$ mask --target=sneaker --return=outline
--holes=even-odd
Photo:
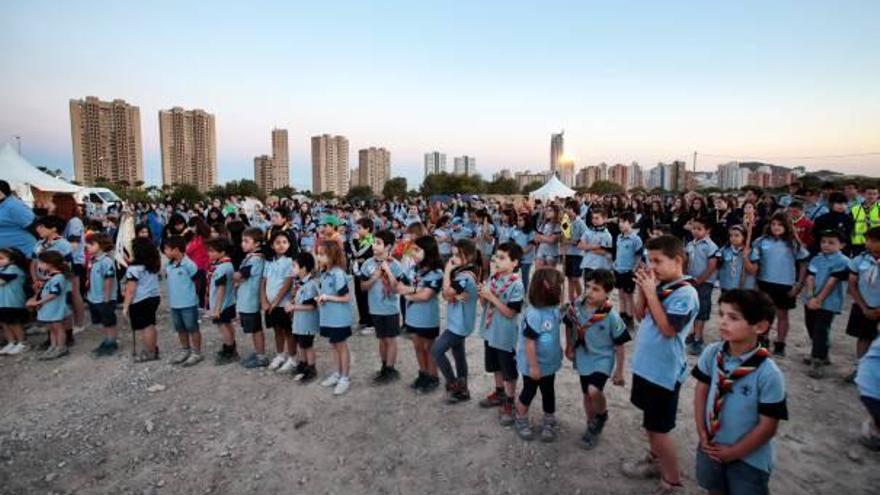
[[[321,386],[326,387],[331,387],[336,386],[340,379],[340,375],[338,372],[334,372],[329,375],[321,382]]]
[[[506,398],[506,394],[503,391],[499,393],[497,390],[491,393],[479,402],[479,406],[483,408],[489,408],[498,407],[503,405]]]
[[[517,434],[522,440],[529,441],[533,440],[534,434],[530,424],[528,416],[524,417],[519,417],[519,415],[515,416],[514,424],[515,430]]]
[[[216,353],[215,358],[215,365],[219,366],[233,363],[239,361],[239,356],[237,352],[235,347],[231,347],[224,344],[221,348],[221,350]]]
[[[810,378],[816,379],[820,379],[824,378],[824,374],[823,365],[820,360],[816,360],[811,366],[811,368],[807,373]]]
[[[505,427],[513,425],[515,421],[514,404],[512,399],[506,399],[501,405],[499,411],[499,421],[500,425]]]
[[[299,365],[295,359],[289,357],[285,360],[284,364],[277,368],[277,373],[290,373],[297,369],[298,369]],[[270,368],[271,370],[271,363]]]
[[[806,357],[804,357],[802,361],[804,365],[811,365],[813,360],[812,357],[808,356]]]
[[[341,376],[338,380],[333,391],[333,396],[339,396],[345,394],[349,390],[350,386],[350,381],[349,377]]]
[[[414,390],[418,390],[424,386],[425,380],[427,376],[423,371],[419,371],[417,378],[410,384],[410,388]]]
[[[27,351],[28,349],[28,345],[22,342],[18,342],[12,349],[8,351],[6,355],[7,355],[11,356],[20,354]]]
[[[290,358],[286,353],[282,353],[276,355],[271,361],[268,365],[269,370],[277,370]]]
[[[425,375],[424,383],[421,388],[417,389],[417,393],[422,394],[428,394],[435,391],[440,386],[440,382],[439,377],[429,375]]]
[[[590,450],[594,449],[597,445],[600,437],[591,434],[589,426],[588,427],[581,438],[581,448],[585,450]]]
[[[781,342],[775,342],[774,344],[773,355],[776,357],[782,358],[785,357],[785,343]]]
[[[242,366],[247,369],[252,369],[269,366],[270,362],[266,356],[259,354],[253,353],[249,356],[240,362]]]
[[[158,351],[154,352],[150,352],[145,350],[142,350],[135,356],[134,361],[136,363],[143,363],[157,360],[159,359],[159,355]]]
[[[693,356],[698,356],[702,353],[704,345],[702,340],[694,340],[688,347],[688,353]]]
[[[374,374],[372,381],[374,385],[379,385],[383,384],[387,382],[387,368],[384,364],[379,371]]]
[[[73,334],[76,335],[82,332],[86,329],[86,326],[85,325],[81,325],[79,326],[74,326],[73,329]]]
[[[469,401],[471,397],[468,390],[467,381],[459,379],[459,384],[454,394],[457,402]]]
[[[299,380],[299,384],[306,384],[311,382],[316,379],[318,375],[315,366],[306,366],[304,373]]]
[[[393,367],[386,367],[386,375],[384,383],[389,383],[399,380],[400,376],[399,372]]]
[[[364,326],[359,330],[359,334],[363,336],[374,335],[375,331],[374,327],[370,326]]]
[[[187,348],[185,349],[181,349],[176,352],[172,357],[169,362],[173,365],[179,365],[184,363],[189,357],[191,350]]]
[[[458,402],[455,396],[455,393],[458,387],[457,382],[451,381],[452,382],[447,382],[446,387],[446,399],[447,403],[453,404]]]
[[[551,414],[545,414],[542,419],[541,432],[541,438],[542,442],[549,443],[555,441],[557,437],[556,429],[557,425],[557,421],[555,417]]]
[[[608,419],[608,415],[607,410],[604,415],[597,415],[589,422],[588,427],[591,434],[598,437],[601,433]]]
[[[92,351],[92,355],[97,358],[101,357],[105,357],[113,355],[118,349],[118,343],[115,341],[103,340],[99,346]]]
[[[7,355],[17,344],[12,342],[8,342],[5,346],[0,349],[0,355]]]
[[[51,344],[51,340],[48,338],[38,346],[38,350],[42,351],[46,351],[50,349],[52,347]]]
[[[50,347],[45,350],[38,355],[37,358],[39,360],[45,360],[52,359],[48,356],[50,356],[54,353],[55,349],[55,348],[50,346]]]
[[[200,363],[203,359],[202,355],[197,351],[191,351],[185,361],[181,363],[181,367],[190,367]]]
[[[649,454],[643,458],[632,461],[625,461],[621,466],[621,470],[624,475],[630,478],[639,479],[660,478],[660,470],[656,458]]]
[[[308,366],[305,362],[299,362],[295,368],[291,372],[293,379],[297,381],[301,380],[305,374]]]

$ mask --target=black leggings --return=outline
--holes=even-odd
[[[518,400],[524,405],[529,407],[536,394],[539,387],[541,391],[543,411],[547,414],[554,414],[556,406],[555,403],[555,374],[544,376],[537,381],[526,375],[523,376],[523,386]]]

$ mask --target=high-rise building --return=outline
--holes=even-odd
[[[350,188],[352,188],[357,187],[361,185],[359,181],[359,169],[356,167],[350,170]]]
[[[665,170],[663,164],[661,163],[654,167],[649,170],[649,176],[647,182],[647,187],[649,190],[658,189],[662,189],[664,186],[664,174]]]
[[[625,165],[619,163],[610,167],[608,180],[617,184],[626,189],[628,188],[629,180],[629,168]]]
[[[743,167],[737,162],[729,162],[729,163],[718,165],[717,171],[718,187],[723,190],[737,190],[748,184],[748,180],[750,169]]]
[[[660,187],[666,191],[675,192],[684,192],[687,188],[686,162],[677,160],[669,164],[659,163],[657,167],[662,167],[662,183]]]
[[[162,167],[162,180],[164,185],[173,185],[186,184],[195,186],[203,193],[215,185],[217,176],[215,117],[201,109],[185,110],[179,106],[171,109],[159,111],[160,143]]]
[[[596,180],[608,181],[608,166],[605,162],[601,162],[601,163],[597,165],[598,171],[598,175]]]
[[[466,155],[454,158],[454,175],[463,175],[467,176],[476,175],[476,165],[475,158]]]
[[[446,154],[437,151],[434,151],[424,154],[424,167],[425,177],[432,174],[438,174],[446,171]]]
[[[573,187],[575,184],[575,164],[573,160],[563,157],[557,165],[557,174],[561,182],[563,182],[566,186]]]
[[[328,134],[311,137],[312,159],[312,193],[317,194],[330,192],[338,196],[343,196],[349,192],[349,140],[343,136],[332,136]]]
[[[267,155],[263,154],[254,158],[254,179],[258,187],[264,194],[268,194],[276,188],[275,184],[274,167],[273,159]]]
[[[502,179],[510,179],[513,177],[511,172],[510,169],[505,168],[496,173],[493,174],[493,181],[496,181]]]
[[[271,136],[272,144],[273,180],[274,189],[290,185],[289,164],[288,133],[286,129],[276,129],[272,130]]]
[[[390,178],[390,152],[384,148],[369,147],[371,148],[359,150],[358,185],[363,186],[369,186],[375,195],[381,195],[385,184]]]
[[[645,184],[644,177],[642,169],[638,163],[634,161],[629,166],[629,182],[628,189],[643,188]]]
[[[71,99],[69,103],[75,177],[78,182],[90,185],[100,178],[115,183],[126,182],[133,185],[144,180],[143,171],[143,157],[139,108],[119,99],[109,102],[100,100],[96,97],[90,96],[82,100]]]
[[[543,172],[533,173],[528,170],[524,172],[518,172],[514,175],[517,182],[517,186],[521,191],[526,186],[534,182],[538,182],[543,185],[548,179],[548,177],[552,176],[552,172]]]
[[[555,172],[559,170],[559,163],[562,159],[562,155],[565,154],[565,131],[559,131],[559,134],[550,134],[550,171]],[[572,175],[574,174],[574,170],[572,170]]]

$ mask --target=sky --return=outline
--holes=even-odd
[[[271,153],[272,126],[289,129],[292,185],[310,189],[310,136],[327,133],[350,138],[350,166],[356,166],[358,149],[379,145],[391,150],[392,175],[406,177],[413,188],[422,180],[424,152],[444,151],[450,170],[454,156],[471,155],[484,178],[503,168],[538,171],[549,169],[550,134],[565,129],[565,149],[577,166],[636,161],[647,168],[661,161],[697,158],[697,170],[710,170],[732,158],[762,158],[777,164],[880,176],[880,1],[825,0],[708,2],[702,1],[345,1],[151,2],[0,0],[0,144],[21,135],[22,154],[33,163],[73,172],[68,100],[92,95],[107,100],[121,98],[140,107],[146,182],[161,182],[158,111],[176,106],[205,109],[216,117],[219,180],[253,178],[253,156]]]

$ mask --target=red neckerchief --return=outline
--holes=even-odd
[[[499,288],[498,282],[502,277],[503,275],[496,274],[491,277],[488,285],[491,293],[499,299],[513,283],[519,280],[519,275],[515,273],[510,273]],[[485,322],[485,328],[490,328],[496,308],[493,304],[486,303],[485,308],[486,313]]]
[[[658,287],[657,295],[661,303],[673,293],[678,289],[684,287],[688,285],[694,286],[694,279],[690,278],[684,278],[662,289]]]
[[[209,281],[213,277],[213,273],[218,265],[225,263],[231,263],[231,258],[227,257],[223,257],[210,264],[207,277]]]
[[[576,305],[570,305],[568,311],[570,319],[574,328],[575,346],[582,345],[586,349],[586,341],[585,337],[586,333],[591,326],[604,320],[610,312],[613,306],[610,300],[606,300],[606,302],[591,315],[587,322],[582,325],[578,323],[579,319],[577,313]]]
[[[728,373],[724,373],[724,354],[730,346],[725,342],[717,352],[716,361],[717,389],[713,406],[710,416],[709,433],[710,438],[714,437],[721,428],[720,414],[723,406],[724,398],[733,388],[735,381],[750,374],[757,369],[770,354],[768,349],[759,345],[750,357],[736,368]]]

